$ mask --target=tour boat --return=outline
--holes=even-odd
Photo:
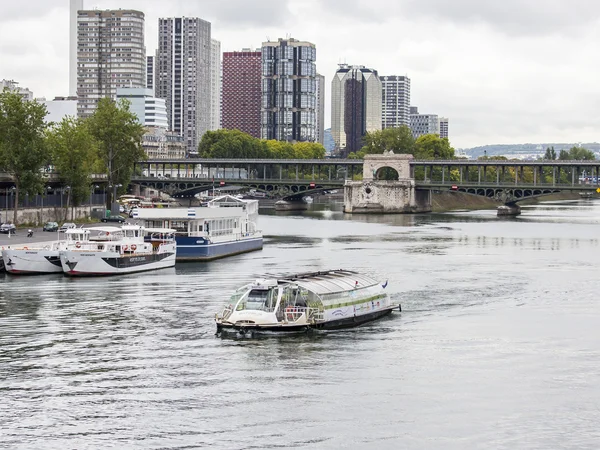
[[[325,271],[259,279],[238,289],[232,296],[227,306],[216,317],[217,332],[230,331],[245,333],[251,331],[283,332],[304,331],[311,329],[337,329],[353,327],[377,319],[390,313],[395,309],[400,309],[400,305],[392,303],[386,290],[387,283],[381,284],[373,278],[348,270]]]
[[[74,246],[60,252],[60,259],[63,272],[70,276],[91,276],[125,274],[171,267],[175,266],[176,246],[173,235],[175,230],[160,228],[147,228],[140,226],[127,224],[120,227],[99,227],[91,229],[88,242],[77,242]]]
[[[36,274],[63,273],[59,252],[75,245],[76,242],[87,242],[90,230],[79,228],[74,228],[68,230],[65,234],[65,238],[54,242],[23,245],[12,247],[2,248],[1,260],[7,272],[13,274]]]
[[[258,201],[241,199],[230,195],[224,195],[207,202],[206,206],[185,208],[137,208],[133,213],[133,218],[142,221],[143,226],[172,228],[176,230],[175,239],[177,243],[177,261],[206,261],[261,249],[263,245],[263,237],[261,231],[257,229],[256,223],[258,216]]]

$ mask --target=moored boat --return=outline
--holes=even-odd
[[[88,241],[76,243],[74,247],[60,252],[60,259],[63,272],[70,276],[91,276],[125,274],[171,267],[175,266],[176,246],[173,235],[175,230],[159,228],[147,228],[136,225],[124,225],[120,228],[114,227],[100,227],[92,229]]]
[[[257,229],[258,205],[258,200],[244,200],[229,195],[225,195],[212,200],[202,207],[178,208],[137,208],[133,214],[133,218],[142,222],[144,226],[172,228],[176,230],[175,239],[177,243],[177,261],[206,261],[261,249],[263,245],[263,237],[261,231]]]
[[[37,244],[30,244],[11,247],[3,248],[1,254],[1,259],[7,272],[13,274],[26,274],[30,275],[35,274],[62,273],[62,269],[59,252],[75,245],[76,242],[86,242],[89,234],[89,230],[78,228],[67,230],[64,239],[52,242]]]
[[[348,270],[325,271],[259,279],[238,289],[232,296],[227,306],[216,317],[217,332],[230,331],[245,333],[249,331],[285,332],[304,331],[310,329],[337,329],[354,327],[389,314],[395,309],[399,309],[401,305],[392,303],[386,290],[387,282],[383,285],[373,278]]]

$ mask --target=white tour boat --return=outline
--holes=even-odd
[[[59,273],[63,273],[59,252],[62,250],[67,250],[70,246],[74,247],[76,242],[87,242],[90,230],[79,228],[74,228],[68,230],[65,234],[65,238],[57,241],[48,243],[30,244],[13,247],[2,248],[1,258],[7,272],[13,274],[38,274]]]
[[[71,276],[87,276],[124,274],[173,267],[175,263],[176,253],[176,244],[174,240],[174,229],[157,229],[125,224],[121,228],[113,227],[99,227],[91,229],[88,242],[77,242],[74,247],[60,252],[60,261],[65,274]]]
[[[202,207],[178,208],[136,208],[133,213],[133,218],[142,222],[146,227],[162,227],[176,229],[177,255],[177,261],[206,261],[261,249],[263,245],[263,239],[262,232],[257,229],[258,207],[258,200],[244,200],[228,195],[215,198]]]
[[[400,309],[400,305],[392,303],[386,291],[387,282],[383,285],[373,278],[346,270],[327,271],[261,279],[240,288],[234,293],[225,309],[216,316],[217,332],[233,330],[237,332],[260,331],[280,332],[303,331],[310,329],[336,329],[354,327],[381,317],[390,313],[395,309]]]

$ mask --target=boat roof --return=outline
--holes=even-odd
[[[153,233],[172,234],[176,233],[177,230],[169,228],[146,228],[144,229],[146,232]]]
[[[230,195],[222,195],[211,200],[207,202],[209,206],[243,206],[249,203],[258,203],[258,200],[253,200],[243,199]]]
[[[87,228],[88,229],[90,233],[98,231],[99,232],[113,233],[122,231],[123,230],[119,227],[109,226],[99,226],[101,227]],[[73,230],[69,230],[66,232],[68,232]]]
[[[352,291],[357,287],[362,288],[378,284],[378,281],[372,278],[353,271],[339,269],[337,270],[332,270],[308,273],[294,274],[285,276],[277,277],[278,283],[285,283],[292,282],[313,292],[319,295],[331,294],[346,291]]]
[[[88,234],[90,233],[90,229],[84,228],[71,228],[64,231],[65,234]]]

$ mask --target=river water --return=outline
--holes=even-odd
[[[259,223],[266,236],[264,250],[205,264],[183,264],[173,269],[124,277],[70,280],[61,276],[0,277],[0,448],[173,448],[252,449],[258,448],[445,449],[485,448],[512,449],[591,449],[600,447],[600,309],[598,305],[600,203],[584,200],[549,203],[524,208],[519,218],[500,219],[491,211],[404,216],[346,216],[339,206],[314,205],[315,210],[299,214],[261,215]],[[214,316],[235,288],[265,273],[295,272],[346,267],[389,281],[389,293],[404,306],[402,313],[357,329],[295,337],[228,339],[215,337]]]

